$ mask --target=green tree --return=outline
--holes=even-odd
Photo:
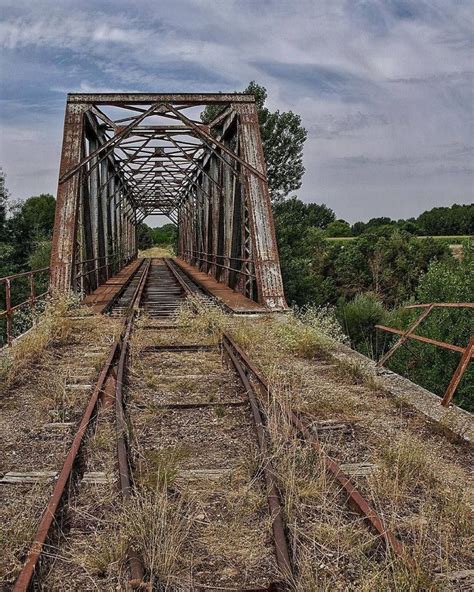
[[[328,237],[348,237],[352,235],[351,227],[347,221],[339,219],[329,223],[325,231],[325,235]]]
[[[455,204],[450,207],[438,207],[424,212],[417,218],[416,222],[422,233],[426,235],[440,236],[441,235],[462,235],[466,234],[470,235],[474,234],[474,204],[466,205],[461,205]]]
[[[321,233],[335,218],[334,213],[325,204],[306,204],[294,197],[288,200],[280,202],[274,205],[274,218],[282,272],[287,302],[302,305],[310,303],[317,304],[323,304],[334,299],[335,295],[334,280],[329,270],[330,260],[327,255],[328,251],[328,246]]]
[[[293,112],[270,111],[265,105],[267,90],[252,80],[244,92],[255,96],[258,113],[259,123],[267,169],[267,174],[269,189],[272,201],[276,202],[284,200],[291,192],[300,188],[305,169],[303,165],[303,147],[307,137],[307,132],[301,124],[301,117]],[[209,123],[220,112],[220,108],[215,106],[207,106],[200,117],[205,123]]]
[[[373,228],[375,228],[388,225],[394,224],[396,223],[390,219],[392,218],[386,217],[379,217],[375,218],[371,218],[366,224],[366,230]]]
[[[153,237],[153,229],[148,226],[148,225],[144,223],[140,223],[137,227],[137,238],[138,248],[144,250],[142,249],[147,249],[153,246],[154,242]]]
[[[381,301],[375,294],[369,292],[357,295],[352,301],[342,304],[338,310],[338,315],[345,332],[349,337],[351,342],[351,346],[371,358],[376,359],[380,353],[377,341],[377,336],[375,325],[383,323],[387,313]]]
[[[38,196],[34,196],[27,199],[21,207],[21,214],[24,218],[25,222],[30,229],[32,236],[37,240],[52,238],[56,203],[55,198],[50,194],[41,194]]]
[[[359,293],[368,291],[372,292],[388,306],[398,305],[412,297],[422,274],[427,270],[431,262],[436,259],[441,260],[451,258],[449,248],[445,245],[430,239],[420,239],[391,226],[384,226],[363,234],[335,252],[334,272],[339,294],[347,300]]]
[[[359,221],[355,223],[354,223],[351,228],[352,233],[354,236],[358,236],[363,233],[366,227],[366,223]]]
[[[177,228],[175,224],[169,223],[160,227],[156,227],[152,229],[153,239],[153,243],[157,245],[173,245],[174,247],[177,237]]]

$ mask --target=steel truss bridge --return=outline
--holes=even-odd
[[[137,255],[137,225],[150,215],[166,215],[178,228],[178,257],[238,292],[271,310],[283,310],[286,306],[283,290],[256,106],[253,95],[234,94],[70,94],[67,99],[51,263],[51,288],[61,292],[72,288],[88,294]],[[217,106],[218,115],[207,125],[198,117],[207,104]]]

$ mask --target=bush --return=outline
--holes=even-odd
[[[367,293],[358,295],[350,302],[342,304],[339,308],[338,315],[342,323],[345,332],[349,337],[352,346],[363,354],[375,359],[378,356],[380,347],[377,342],[377,337],[375,325],[385,322],[386,312],[382,303],[375,294],[369,292]]]

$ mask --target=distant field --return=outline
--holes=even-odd
[[[446,242],[449,244],[462,244],[469,239],[473,240],[474,237],[467,235],[455,235],[451,236],[447,235],[445,236],[431,236],[433,237],[425,236],[418,236],[416,237],[422,239],[433,238],[434,240]],[[344,242],[354,240],[359,237],[332,237],[325,239],[329,241]]]

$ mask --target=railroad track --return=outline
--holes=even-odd
[[[41,556],[46,555],[48,589],[58,589],[68,579],[73,590],[111,589],[125,579],[135,588],[170,587],[193,590],[286,590],[294,580],[292,556],[287,540],[282,505],[271,462],[263,402],[271,398],[271,390],[260,372],[229,334],[218,344],[196,339],[174,323],[176,312],[187,296],[197,293],[198,288],[170,262],[160,259],[145,260],[111,311],[111,315],[124,317],[121,335],[111,347],[39,525],[26,560],[12,590],[27,591],[38,576]],[[78,553],[86,539],[91,546],[97,539],[97,521],[89,509],[92,496],[101,526],[119,519],[120,507],[133,507],[137,500],[154,501],[147,511],[156,511],[158,501],[161,518],[167,513],[168,503],[174,517],[166,519],[159,537],[137,538],[122,551],[127,554],[127,573],[114,574],[115,580],[87,581],[66,559]],[[349,503],[395,554],[405,556],[403,547],[337,463],[326,455],[325,466]],[[91,436],[94,424],[105,433],[115,423],[116,441],[102,456],[103,470],[84,473],[83,466],[97,431]],[[295,430],[324,456],[320,443],[301,417],[291,411],[289,419]],[[167,570],[155,562],[169,558],[168,539],[175,541],[174,558]],[[119,501],[113,496],[117,481],[120,486]],[[55,557],[51,557],[50,541],[54,539]],[[138,310],[144,312],[144,320],[136,321]],[[131,532],[140,533],[139,524],[133,524]],[[59,522],[68,526],[56,533]],[[76,516],[67,516],[73,506]],[[182,535],[176,542],[174,530]]]
[[[39,570],[39,562],[43,555],[49,555],[55,557],[61,557],[60,540],[62,532],[62,524],[67,520],[65,502],[72,503],[72,497],[78,497],[78,490],[81,486],[83,474],[80,469],[81,451],[97,417],[97,411],[101,400],[112,399],[118,383],[113,374],[117,359],[121,359],[126,348],[126,337],[130,333],[135,313],[134,308],[138,303],[143,291],[144,284],[149,266],[148,262],[141,266],[141,272],[130,281],[134,284],[133,294],[128,304],[128,313],[124,320],[122,331],[111,347],[106,360],[102,367],[98,378],[84,412],[60,472],[57,477],[52,494],[43,513],[25,561],[13,587],[14,592],[26,591],[35,583]],[[125,496],[124,490],[123,479],[121,479],[122,492]],[[61,533],[56,532],[59,525]],[[119,462],[119,471],[123,470]],[[54,543],[49,542],[54,539]]]

